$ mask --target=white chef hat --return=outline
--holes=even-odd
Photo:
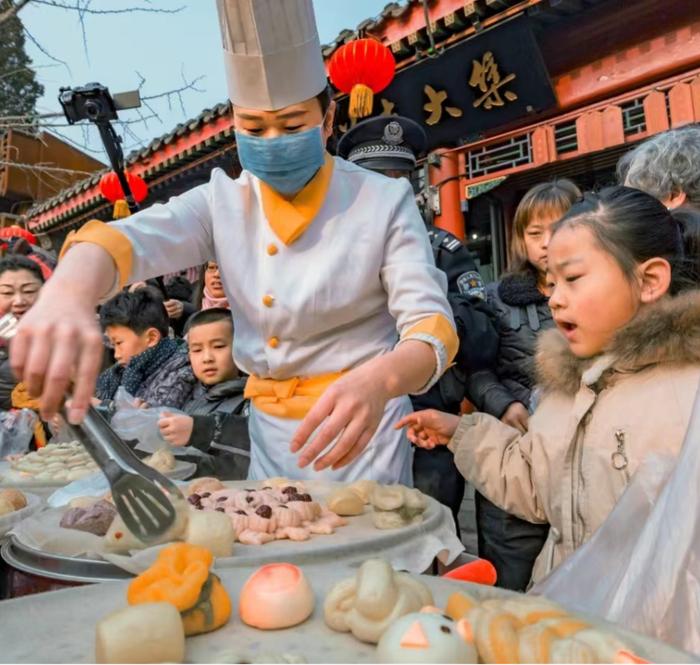
[[[217,0],[222,35],[229,96],[233,103],[240,106],[262,110],[276,110],[312,98],[326,87],[326,74],[311,0]]]

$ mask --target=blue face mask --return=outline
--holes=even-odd
[[[264,138],[235,131],[239,159],[242,166],[279,193],[288,195],[298,193],[312,178],[324,162],[324,152],[321,125],[302,132],[271,138]]]

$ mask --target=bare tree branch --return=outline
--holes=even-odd
[[[153,95],[145,96],[141,96],[141,101],[152,101],[166,97],[168,98],[172,96],[178,95],[188,90],[192,90],[200,93],[205,92],[205,90],[196,86],[198,82],[206,78],[206,75],[201,75],[190,81],[186,81],[183,75],[184,85],[181,87],[176,89]],[[144,78],[142,82],[146,82]],[[143,77],[139,73],[139,76]]]
[[[93,15],[114,15],[134,13],[175,14],[185,9],[185,5],[167,9],[154,7],[149,0],[133,0],[128,4],[122,0],[109,3],[96,3],[92,0],[7,0],[11,5],[10,10],[0,14],[0,20],[17,14],[22,8],[32,4],[76,13],[80,27],[85,55],[89,61],[88,29],[86,25],[87,17]],[[138,124],[150,130],[149,121],[154,119],[163,124],[155,103],[165,99],[171,112],[176,104],[186,117],[185,93],[191,91],[202,93],[205,89],[198,84],[206,77],[202,75],[190,80],[184,73],[184,64],[181,68],[181,86],[171,90],[141,97],[142,109],[136,109],[136,118],[115,121],[115,126],[119,125],[122,134],[130,145],[123,146],[123,151],[142,147],[146,141],[132,129]],[[80,128],[66,134],[60,131],[72,125],[61,120],[63,113],[31,114],[21,116],[0,116],[0,131],[15,128],[29,131],[38,136],[42,130],[48,130],[81,150],[101,156],[104,150],[99,145],[93,126],[89,123],[78,123]],[[68,73],[73,76],[68,63],[49,52],[27,28],[23,26],[26,37],[41,53],[52,61],[65,67]],[[139,92],[147,85],[146,78],[137,70]],[[15,75],[20,72],[2,72],[0,78]],[[100,4],[111,4],[112,7],[98,8]],[[52,64],[43,66],[58,66]]]
[[[104,154],[104,147],[94,148],[90,146],[88,142],[82,144],[59,130],[52,127],[52,132],[68,143],[72,145],[80,150],[91,153],[95,155],[98,155],[103,158]]]
[[[17,15],[17,14],[24,6],[28,4],[31,0],[19,0],[16,4],[10,0],[10,5],[7,10],[3,11],[0,15],[0,25],[4,22]]]
[[[7,71],[0,74],[0,80],[19,74],[36,70],[43,68],[48,68],[58,66],[53,64],[46,64],[44,65],[33,65],[31,68],[27,67],[23,67],[12,70]]]
[[[54,56],[45,49],[32,34],[31,34],[24,24],[23,26],[23,30],[25,34],[36,47],[45,55],[55,62],[61,64],[65,66],[70,76],[72,76],[71,70],[68,64],[64,61]]]
[[[151,7],[131,6],[129,7],[105,9],[95,9],[87,7],[81,7],[79,0],[72,2],[60,2],[57,0],[25,0],[25,5],[27,1],[51,7],[82,12],[86,14],[100,15],[121,14],[136,12],[168,14],[175,14],[185,9],[185,5],[172,9],[167,9]]]
[[[20,116],[12,117],[13,116],[0,117],[0,129],[12,129],[25,128],[48,129],[60,127],[69,127],[76,126],[67,122],[61,123],[36,123],[37,117],[28,116],[24,118]],[[157,117],[156,115],[144,115],[140,113],[140,118],[136,119],[122,120],[116,120],[117,124],[125,126],[140,124]],[[64,117],[63,114],[51,114],[57,117]],[[84,127],[90,125],[80,125]]]
[[[90,63],[89,51],[88,47],[87,36],[85,21],[85,13],[89,6],[92,0],[86,0],[86,4],[80,7],[80,0],[78,0],[78,14],[81,30],[84,50],[87,62]]]
[[[10,161],[0,160],[0,166],[5,166],[18,168],[24,170],[46,172],[66,173],[71,174],[88,175],[92,175],[92,172],[80,170],[63,168],[41,164],[27,164]]]

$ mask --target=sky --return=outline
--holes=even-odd
[[[204,109],[226,100],[227,96],[215,0],[87,0],[91,9],[101,11],[135,7],[171,10],[182,7],[181,11],[172,14],[136,12],[116,14],[85,15],[86,53],[79,18],[76,12],[31,3],[19,13],[28,33],[26,48],[36,69],[39,81],[45,86],[45,94],[38,104],[40,114],[61,111],[57,98],[59,87],[83,85],[95,81],[107,85],[112,93],[135,89],[143,77],[142,95],[156,95],[183,87],[183,81],[193,82],[200,91],[188,90],[178,97],[154,99],[150,104],[159,117],[133,123],[118,131],[124,134],[125,153],[169,131],[177,124],[197,115]],[[313,0],[321,43],[330,43],[342,29],[353,29],[365,19],[379,14],[389,0]],[[92,128],[87,135],[82,127],[53,126],[49,129],[88,147],[95,158],[105,160],[96,131]],[[124,111],[119,116],[126,121],[139,120],[137,111]],[[64,119],[46,120],[55,125],[63,125]],[[144,117],[152,114],[147,109],[141,108]]]

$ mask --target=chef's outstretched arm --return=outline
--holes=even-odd
[[[40,397],[42,418],[49,420],[57,412],[68,388],[73,382],[73,397],[69,418],[74,424],[82,420],[93,393],[102,358],[102,338],[95,316],[95,306],[110,297],[126,284],[201,264],[213,258],[213,248],[208,185],[202,185],[172,199],[166,204],[157,204],[128,218],[107,224],[94,220],[67,238],[57,270],[44,287],[37,302],[23,318],[11,346],[11,364],[17,378],[25,382],[31,395]]]
[[[337,469],[350,463],[362,453],[376,431],[384,415],[386,404],[390,399],[403,395],[425,392],[439,379],[456,354],[459,342],[446,293],[447,282],[444,273],[435,267],[431,246],[409,184],[401,182],[394,186],[403,187],[384,236],[384,254],[380,277],[387,296],[388,309],[396,322],[399,341],[394,349],[353,369],[329,387],[306,416],[292,439],[291,452],[301,451],[298,463],[302,468],[314,461],[314,469],[321,470],[330,467]],[[337,436],[337,440],[330,450],[324,453]],[[318,427],[315,437],[309,440]]]

